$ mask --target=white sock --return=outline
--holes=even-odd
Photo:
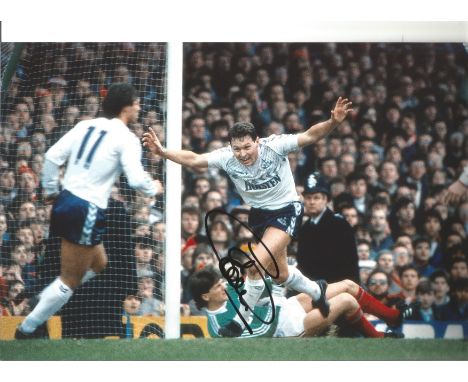
[[[312,297],[312,301],[317,301],[320,297],[321,293],[320,288],[317,283],[309,279],[302,274],[297,268],[292,266],[288,266],[288,270],[289,274],[288,278],[283,284],[283,285],[296,291],[305,293]]]
[[[251,279],[247,277],[244,286],[246,293],[242,296],[247,305],[253,310],[259,299],[263,291],[265,286],[264,282],[261,278],[257,280]],[[245,307],[241,304],[239,308],[240,313],[247,323],[249,324],[252,313],[250,310],[245,310]],[[233,319],[243,327],[245,327],[245,325],[241,318],[238,315]]]
[[[45,288],[38,303],[31,313],[27,316],[20,326],[20,330],[24,333],[32,333],[51,316],[55,313],[69,300],[73,293],[72,289],[62,282],[59,277]]]
[[[93,278],[98,274],[92,270],[88,270],[83,277],[80,283],[80,285],[81,285]]]

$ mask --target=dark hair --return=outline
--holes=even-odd
[[[134,101],[138,98],[137,93],[135,89],[131,84],[125,83],[115,83],[110,86],[108,93],[102,103],[102,107],[103,111],[105,117],[110,118],[115,118],[121,113],[123,108],[128,106],[132,106]]]
[[[186,206],[182,208],[181,214],[188,213],[186,214],[196,215],[200,217],[200,211],[197,207],[191,206]]]
[[[464,277],[465,278],[460,278],[452,282],[451,289],[453,291],[461,291],[467,289],[468,289],[468,278]]]
[[[356,171],[351,173],[347,176],[346,181],[347,185],[349,185],[353,182],[356,182],[360,180],[364,180],[366,183],[367,185],[368,178],[365,174],[361,172]]]
[[[217,189],[215,188],[211,188],[206,191],[206,192],[202,194],[201,199],[200,201],[202,206],[204,206],[208,198],[209,194],[215,192],[221,195],[222,197],[222,193]]]
[[[141,248],[150,248],[154,250],[154,249],[156,245],[156,241],[149,237],[145,236],[138,236],[136,237],[135,238],[135,246],[137,246],[137,245]]]
[[[208,254],[213,257],[214,260],[215,256],[215,255],[212,248],[209,244],[205,243],[201,243],[197,245],[192,255],[192,269],[195,264],[195,262],[197,258],[200,254]]]
[[[255,128],[253,124],[248,122],[236,122],[229,130],[229,139],[231,142],[233,138],[240,138],[248,136],[250,136],[254,142],[258,136]]]
[[[449,281],[449,276],[445,270],[441,269],[438,270],[434,271],[430,276],[429,278],[431,282],[436,282],[434,281],[438,278],[444,278],[448,285]]]
[[[418,270],[414,265],[410,264],[409,264],[402,267],[399,272],[399,277],[401,278],[406,271],[409,270],[413,270],[417,273],[418,277],[419,278],[420,278],[420,274]]]
[[[442,227],[443,221],[443,220],[440,214],[436,209],[432,208],[424,213],[423,217],[423,221],[424,223],[428,221],[431,218],[435,218],[439,223]]]
[[[324,157],[325,158],[319,160],[319,168],[323,168],[322,167],[324,163],[330,161],[334,161],[336,165],[337,163],[337,159],[331,156],[328,156]]]
[[[417,245],[421,243],[427,243],[429,246],[429,248],[431,244],[431,240],[426,236],[419,236],[413,240],[412,245],[413,243],[413,248],[416,248]]]
[[[190,278],[188,284],[189,291],[193,298],[195,302],[198,309],[200,309],[207,306],[207,303],[202,297],[203,294],[208,293],[211,288],[217,283],[220,278],[220,276],[213,267],[208,266],[194,273]]]
[[[416,290],[416,294],[424,294],[431,293],[433,292],[433,288],[431,282],[428,280],[424,279],[419,282],[417,287]]]

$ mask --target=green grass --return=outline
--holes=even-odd
[[[460,340],[403,340],[387,339],[383,340],[326,338],[300,339],[296,338],[282,339],[262,339],[240,340],[236,339],[156,340],[143,339],[137,340],[56,340],[0,341],[0,360],[184,360],[237,360],[241,361],[280,360],[292,361],[299,360],[468,360],[468,342]]]

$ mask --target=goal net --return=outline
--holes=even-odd
[[[4,275],[0,291],[2,300],[2,316],[25,316],[38,301],[38,293],[60,273],[60,239],[49,235],[49,216],[51,207],[43,204],[40,177],[45,152],[79,121],[99,117],[101,102],[112,82],[126,82],[135,85],[140,98],[141,110],[138,123],[128,126],[139,138],[148,126],[154,129],[163,143],[165,136],[167,43],[22,43],[19,49],[11,43],[2,43],[2,91],[0,139],[0,218],[1,266]],[[102,338],[108,336],[133,337],[132,328],[126,317],[133,315],[164,315],[164,286],[165,178],[164,163],[154,158],[143,149],[142,162],[145,169],[160,182],[160,191],[155,198],[144,197],[130,188],[125,177],[121,176],[114,186],[107,213],[107,232],[103,241],[109,260],[105,271],[78,288],[69,302],[56,314],[61,317],[62,337]]]

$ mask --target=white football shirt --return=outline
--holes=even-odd
[[[120,119],[97,118],[80,122],[66,134],[47,151],[45,158],[58,166],[62,165],[68,160],[63,183],[63,187],[75,195],[96,205],[101,208],[106,208],[113,184],[123,171],[127,177],[130,186],[149,196],[155,195],[156,188],[150,176],[145,172],[141,163],[142,148],[138,139]],[[49,175],[43,174],[43,185],[51,179],[46,179]]]
[[[231,146],[216,150],[208,154],[208,166],[224,170],[231,178],[238,192],[245,202],[255,208],[273,210],[281,208],[294,201],[299,200],[295,187],[294,179],[288,161],[288,153],[299,149],[297,135],[282,134],[284,135],[273,135],[259,140],[259,155],[257,160],[252,166],[245,166],[235,158]]]

